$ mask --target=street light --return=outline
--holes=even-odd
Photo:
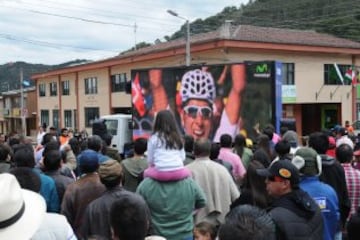
[[[186,37],[186,66],[190,66],[191,57],[190,48],[190,24],[188,19],[179,15],[179,14],[174,11],[170,10],[167,10],[168,13],[172,15],[181,19],[187,20],[186,21],[186,26],[187,30]]]

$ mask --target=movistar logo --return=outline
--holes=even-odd
[[[268,65],[266,64],[262,64],[264,65],[257,65],[256,68],[256,73],[261,73],[268,72]]]
[[[269,78],[271,75],[270,71],[268,67],[268,64],[261,64],[257,65],[255,70],[254,77],[261,78]]]

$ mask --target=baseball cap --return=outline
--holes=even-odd
[[[272,177],[279,177],[283,179],[289,180],[292,186],[293,187],[297,187],[300,181],[299,171],[298,170],[290,161],[284,160],[280,160],[271,164],[268,168],[264,169],[257,169],[256,171],[258,175],[269,178]]]
[[[307,147],[302,147],[296,151],[292,160],[292,164],[296,166],[299,169],[300,173],[309,176],[317,176],[321,174],[322,168],[321,158],[314,149]]]

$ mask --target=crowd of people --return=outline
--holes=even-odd
[[[360,239],[360,175],[359,166],[360,146],[345,127],[338,126],[331,131],[321,131],[310,134],[307,142],[302,145],[296,132],[284,128],[278,135],[271,125],[264,127],[255,138],[250,139],[242,132],[234,137],[228,134],[221,134],[218,144],[206,138],[195,138],[190,135],[183,136],[178,129],[174,114],[166,109],[157,113],[153,126],[153,132],[149,139],[139,138],[134,141],[133,155],[124,159],[110,146],[111,138],[106,132],[100,131],[79,141],[79,137],[70,137],[67,129],[62,129],[59,136],[42,125],[35,148],[29,140],[15,135],[8,139],[0,138],[0,210],[0,239],[83,239],[154,240],[158,239],[179,240],[217,240],[326,239]]]

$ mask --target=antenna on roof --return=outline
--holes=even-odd
[[[134,49],[137,50],[137,46],[136,35],[137,25],[135,21],[134,26],[134,34],[135,44]]]

